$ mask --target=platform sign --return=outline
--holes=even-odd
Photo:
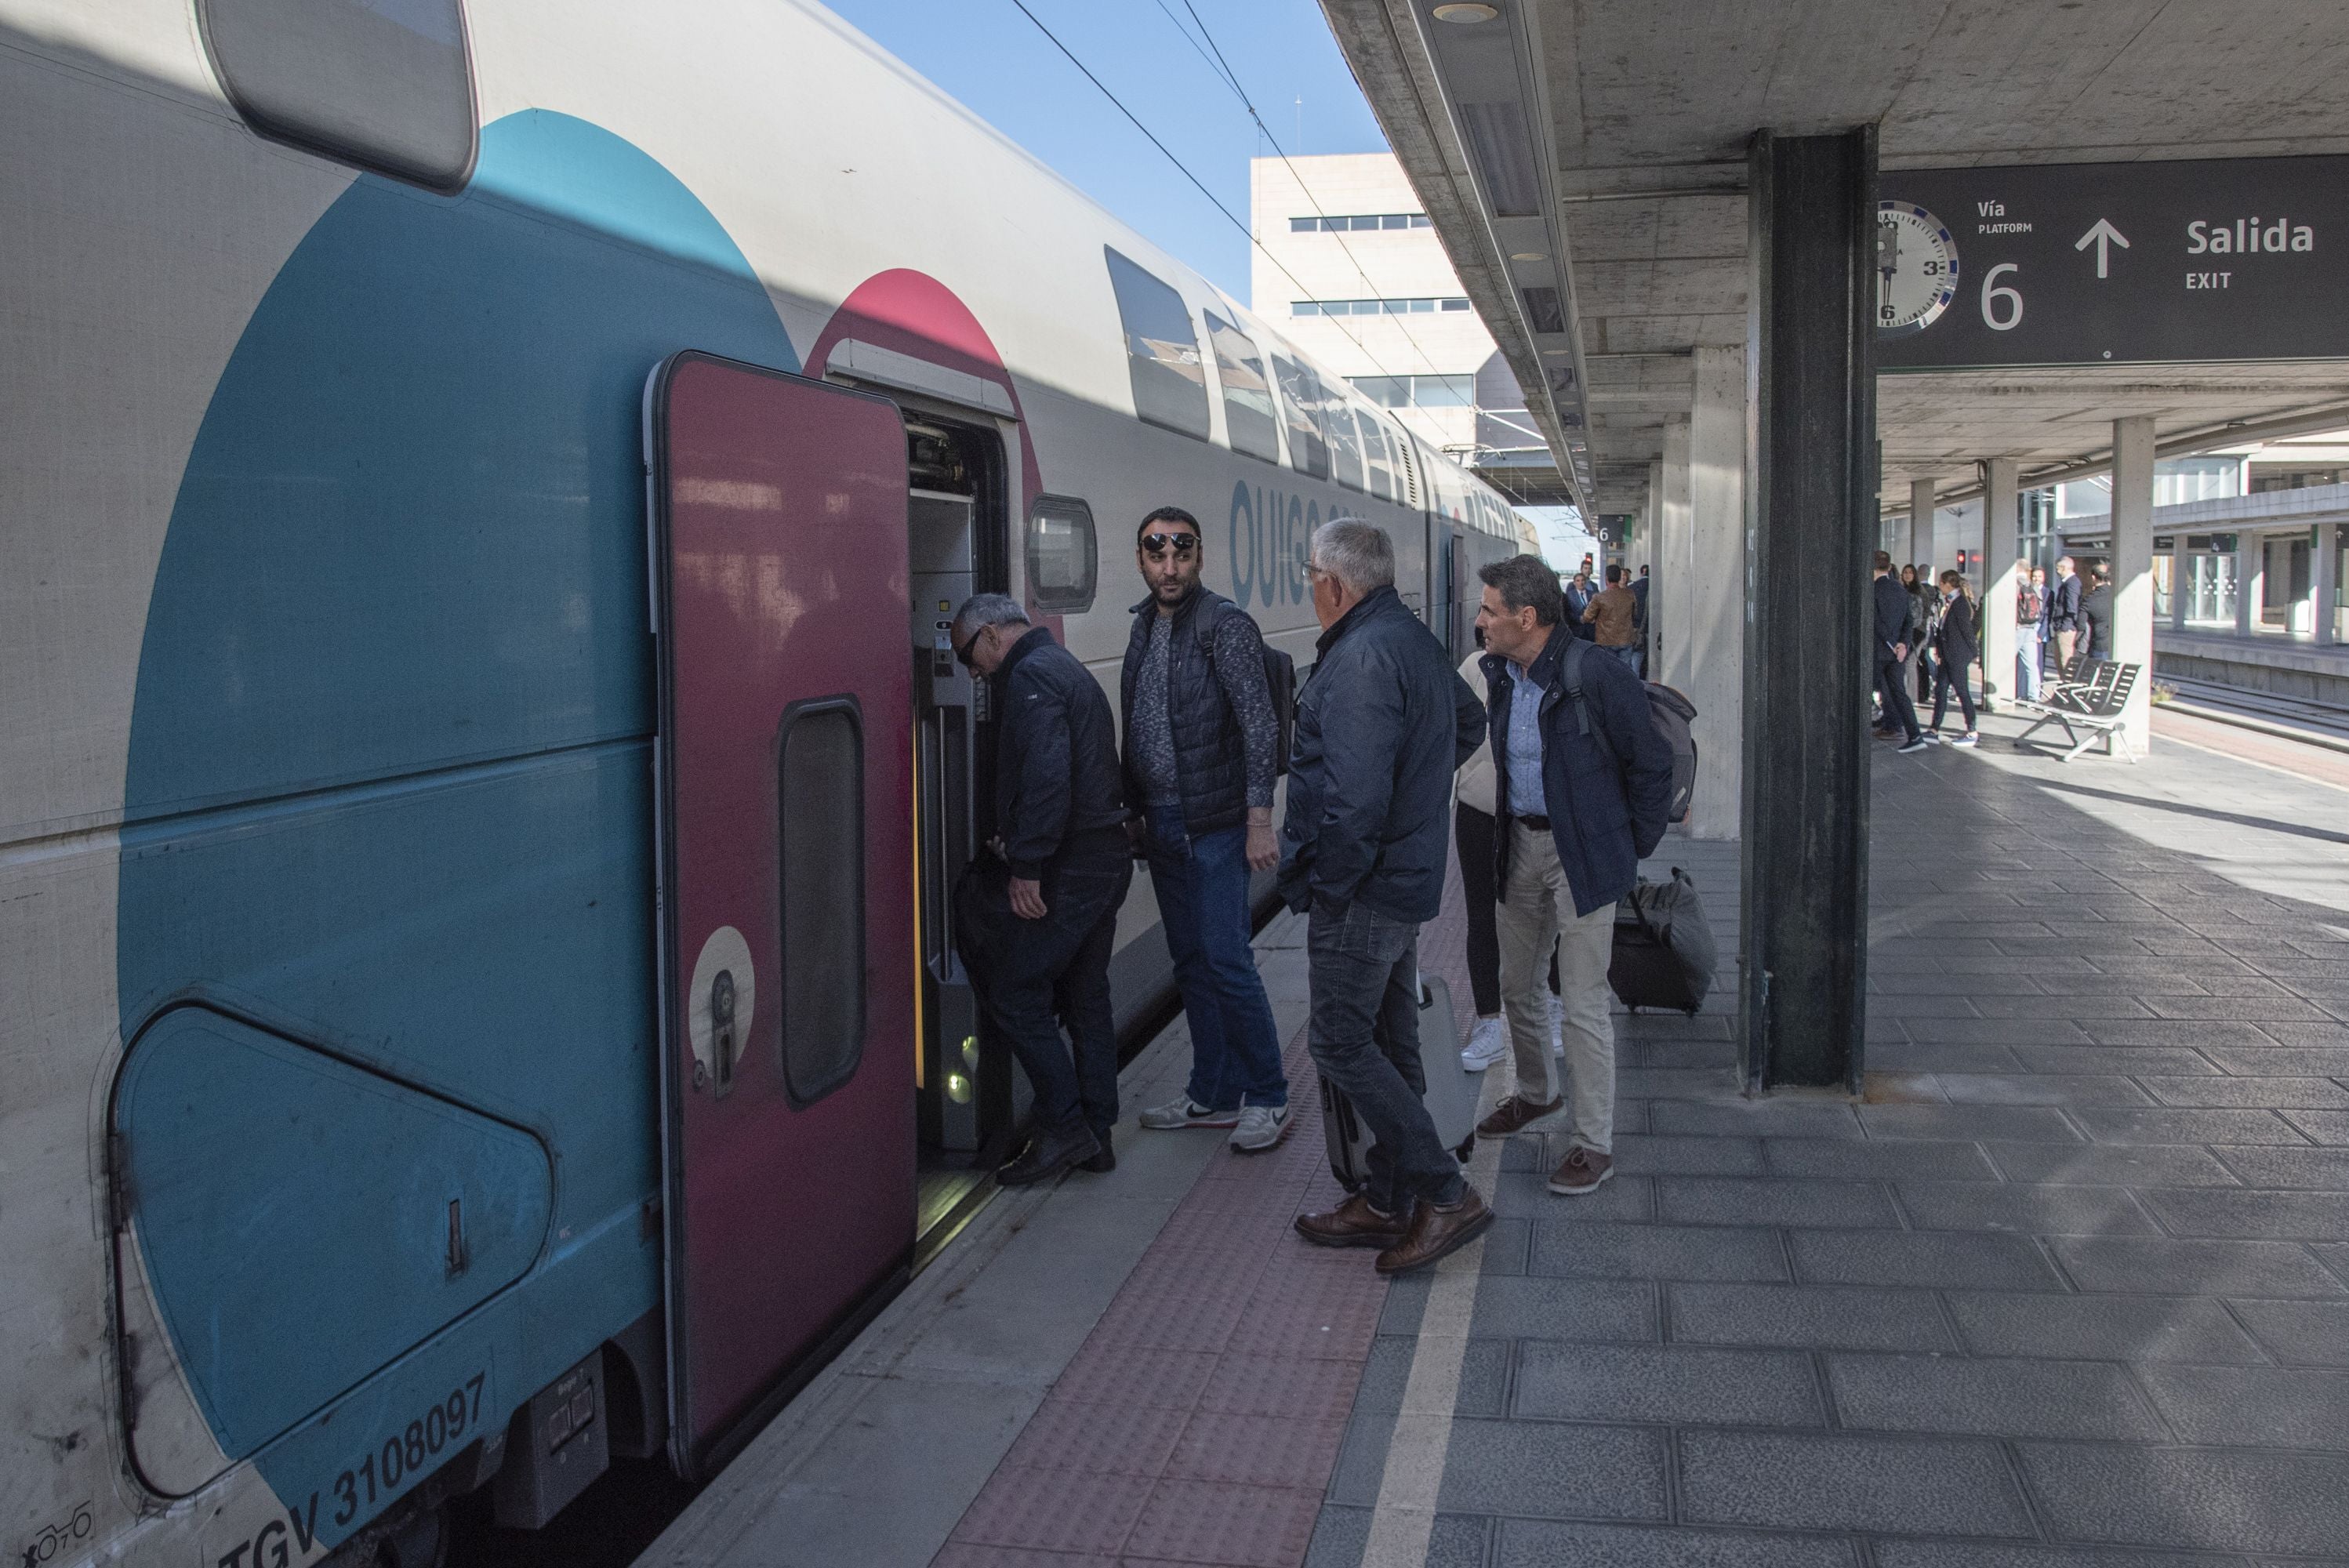
[[[2349,156],[1885,170],[1879,176],[1878,366],[1885,371],[2128,363],[2349,358],[2349,290],[2340,285],[2349,250]]]

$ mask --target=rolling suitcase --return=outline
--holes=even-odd
[[[1639,881],[1631,894],[1618,903],[1609,976],[1614,994],[1630,1007],[1670,1008],[1695,1015],[1708,993],[1717,962],[1715,944],[1692,881],[1677,866],[1667,882]]]
[[[1420,976],[1419,1031],[1423,1070],[1426,1084],[1423,1101],[1444,1142],[1464,1164],[1473,1152],[1481,1077],[1460,1071],[1460,1038],[1446,981],[1423,973]],[[1367,1154],[1373,1140],[1346,1096],[1323,1078],[1319,1087],[1326,1141],[1333,1175],[1350,1191],[1358,1191],[1368,1175]]]

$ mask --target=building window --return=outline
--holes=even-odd
[[[1330,451],[1322,404],[1323,391],[1315,373],[1289,356],[1275,353],[1273,361],[1286,412],[1291,467],[1316,479],[1327,479],[1330,472]]]
[[[1466,407],[1475,406],[1474,374],[1361,377],[1351,378],[1352,385],[1372,403],[1382,407]]]
[[[477,147],[477,120],[460,0],[202,0],[197,11],[204,45],[229,98],[256,133],[404,181],[449,193],[460,191],[470,179]]]
[[[1217,366],[1230,443],[1234,450],[1276,463],[1279,460],[1278,421],[1262,357],[1252,339],[1212,311],[1203,313]]]
[[[1313,301],[1306,300],[1292,301],[1292,315],[1299,316],[1397,315],[1469,310],[1469,303],[1465,297],[1422,297]]]
[[[781,1057],[786,1087],[793,1102],[804,1105],[844,1085],[857,1070],[865,1034],[865,950],[864,795],[861,716],[854,697],[836,696],[793,704],[783,715],[778,737]]]
[[[1431,222],[1424,213],[1389,213],[1385,214],[1294,217],[1289,220],[1291,232],[1333,232],[1402,231],[1431,227]]]
[[[1204,366],[1189,310],[1177,291],[1117,252],[1105,247],[1105,256],[1122,321],[1137,415],[1144,420],[1204,440],[1208,437],[1210,422]]]
[[[1098,564],[1095,529],[1088,504],[1083,500],[1046,495],[1039,497],[1030,511],[1027,531],[1028,596],[1039,609],[1072,614],[1091,609],[1096,592]]]

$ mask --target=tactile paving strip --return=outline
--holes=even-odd
[[[1226,1568],[1293,1568],[1304,1561],[1387,1295],[1369,1252],[1313,1249],[1292,1233],[1295,1215],[1335,1206],[1344,1193],[1328,1169],[1316,1082],[1301,1030],[1285,1053],[1294,1109],[1290,1134],[1276,1150],[1250,1157],[1218,1150],[936,1558],[932,1568],[1143,1568],[1178,1563]],[[1422,965],[1447,976],[1456,999],[1467,996],[1456,872],[1444,916],[1422,930]]]

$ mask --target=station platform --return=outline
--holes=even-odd
[[[2349,1561],[2349,788],[2284,763],[2229,754],[2240,730],[2157,745],[2137,767],[2015,750],[2016,721],[1989,717],[1979,751],[1874,752],[1868,1093],[1739,1098],[1732,1064],[1729,976],[1698,1016],[1619,1015],[1618,1178],[1583,1200],[1548,1194],[1542,1176],[1564,1150],[1538,1133],[1480,1148],[1474,1174],[1502,1216],[1483,1240],[1425,1275],[1381,1283],[1365,1253],[1318,1252],[1288,1233],[1291,1215],[1335,1201],[1300,1037],[1289,1050],[1297,1128],[1276,1153],[1236,1159],[1214,1134],[1120,1134],[1118,1172],[1000,1196],[639,1560],[648,1568],[764,1564],[1075,1568],[1090,1564],[1704,1565],[1708,1568],[2085,1568]],[[1730,953],[1736,847],[1671,840],[1654,865],[1689,867]],[[1300,1029],[1306,982],[1296,925],[1283,919],[1258,944],[1283,1029]],[[1188,1055],[1178,1022],[1127,1071],[1128,1112],[1178,1088]],[[1465,1008],[1457,890],[1422,952]]]

